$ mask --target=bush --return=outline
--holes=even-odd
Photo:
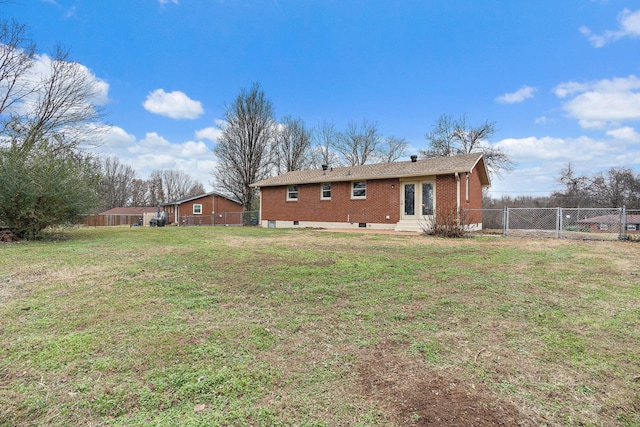
[[[79,153],[52,148],[44,143],[37,148],[25,153],[16,149],[8,148],[0,151],[0,224],[11,232],[18,239],[36,239],[46,227],[74,224],[80,215],[88,213],[96,204],[96,175],[90,158]]]
[[[452,238],[460,238],[465,236],[467,232],[467,228],[465,224],[464,210],[460,209],[459,211],[452,207],[447,208],[437,208],[434,216],[424,218],[422,226],[423,231],[427,234],[441,237]]]

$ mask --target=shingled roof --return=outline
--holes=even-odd
[[[346,181],[383,179],[392,178],[404,178],[422,176],[444,175],[471,172],[477,164],[482,186],[489,186],[490,182],[482,153],[472,153],[472,154],[424,159],[415,162],[411,161],[394,162],[335,168],[325,170],[309,170],[289,172],[251,184],[251,187],[265,187]]]
[[[213,196],[224,198],[237,203],[241,202],[234,197],[233,197],[222,194],[214,191],[203,194],[201,194],[180,199],[163,203],[160,205],[163,206],[178,205],[204,197]]]

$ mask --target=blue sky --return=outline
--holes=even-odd
[[[490,142],[510,153],[517,165],[515,170],[492,180],[492,196],[544,195],[559,188],[556,182],[558,171],[571,160],[577,172],[590,175],[615,167],[628,167],[640,174],[640,2],[627,0],[415,0],[400,1],[354,0],[16,0],[0,5],[0,15],[26,23],[40,53],[50,52],[57,42],[70,49],[74,60],[86,66],[103,87],[110,131],[99,150],[135,167],[142,179],[158,168],[185,170],[209,187],[216,162],[212,152],[218,130],[216,123],[241,89],[258,82],[273,103],[278,119],[287,115],[302,118],[309,127],[330,120],[340,129],[351,121],[377,121],[381,135],[406,138],[414,152],[427,146],[424,136],[441,114],[466,115],[469,124],[495,121],[499,130]]]

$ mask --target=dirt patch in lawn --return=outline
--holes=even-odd
[[[476,427],[489,426],[531,426],[537,425],[518,411],[512,404],[499,401],[479,385],[465,384],[445,371],[431,369],[417,357],[404,354],[400,345],[389,342],[382,342],[376,348],[363,351],[356,366],[358,394],[379,408],[389,422],[398,426],[472,426]]]

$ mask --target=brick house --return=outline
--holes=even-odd
[[[374,228],[401,231],[421,231],[426,222],[433,221],[437,212],[459,212],[461,208],[482,209],[482,188],[491,185],[482,153],[473,154],[417,160],[415,155],[408,161],[335,168],[324,167],[320,170],[293,171],[251,184],[260,190],[261,215],[260,224],[264,227]],[[481,211],[470,213],[465,220],[471,230],[483,227]]]
[[[587,229],[591,232],[598,233],[621,233],[622,221],[621,215],[608,214],[579,220],[576,223]],[[625,218],[625,228],[626,234],[640,234],[640,215],[636,214],[627,214]]]
[[[162,204],[163,210],[167,212],[169,223],[180,225],[242,225],[243,207],[240,202],[216,192],[210,192],[197,196],[193,196]]]

